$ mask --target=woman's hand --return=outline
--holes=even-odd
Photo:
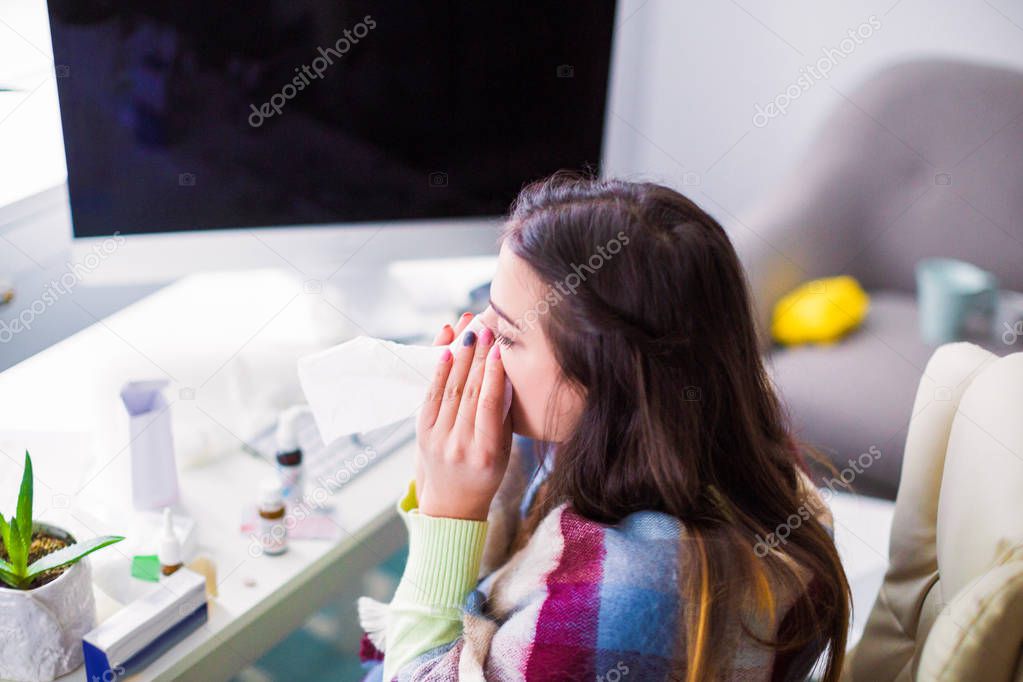
[[[486,520],[490,504],[503,478],[507,466],[512,436],[510,419],[504,419],[503,404],[505,375],[499,348],[490,329],[484,328],[477,339],[473,332],[465,336],[471,343],[458,347],[453,356],[445,351],[438,365],[417,425],[417,493],[420,513],[432,516],[479,520]],[[463,316],[456,331],[443,330],[438,336],[440,342],[457,335],[469,322],[468,316]]]
[[[449,324],[445,324],[435,338],[433,342],[433,346],[447,346],[451,344],[462,330],[467,326],[473,317],[472,313],[464,312],[456,323],[454,328]],[[416,466],[416,487],[417,493],[421,493],[424,488],[422,457],[417,453],[415,460]]]

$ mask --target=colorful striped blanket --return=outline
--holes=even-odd
[[[395,678],[401,682],[435,680],[596,680],[608,682],[680,679],[685,653],[680,624],[679,578],[681,522],[660,512],[636,512],[612,527],[585,519],[563,504],[544,518],[523,548],[512,554],[510,546],[545,472],[535,476],[539,444],[516,437],[511,468],[492,507],[478,586],[468,596],[463,608],[461,636],[427,652],[402,667]],[[804,670],[812,661],[787,659],[784,664],[746,635],[739,635],[729,680],[774,680],[791,678],[782,668]],[[364,657],[371,669],[365,680],[381,681],[381,652],[368,640],[364,640]],[[794,595],[781,596],[775,622],[781,622]],[[757,636],[770,637],[775,633],[753,624]]]

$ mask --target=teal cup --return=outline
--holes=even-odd
[[[919,261],[916,267],[916,275],[919,319],[921,335],[926,344],[938,345],[962,339],[967,329],[979,318],[987,331],[985,338],[990,337],[994,324],[998,298],[998,283],[994,275],[970,263],[955,259],[933,258]]]

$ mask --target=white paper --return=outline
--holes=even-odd
[[[347,342],[299,360],[298,371],[300,382],[323,440],[327,444],[345,435],[361,433],[416,416],[424,400],[444,346],[407,345],[360,335]],[[475,317],[449,347],[454,353],[458,350],[463,334],[470,330],[478,333],[483,324]],[[511,383],[505,380],[504,415],[508,414],[512,397]]]

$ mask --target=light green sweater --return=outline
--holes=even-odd
[[[457,639],[462,631],[462,607],[467,596],[476,586],[488,522],[432,517],[419,513],[414,480],[397,506],[409,532],[409,554],[405,570],[389,608],[390,614],[385,636],[386,645],[383,680],[392,680],[400,668],[426,651]]]

